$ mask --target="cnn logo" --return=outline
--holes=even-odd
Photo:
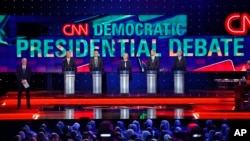
[[[246,13],[241,13],[243,14],[237,13],[233,13],[231,14],[226,18],[225,23],[225,27],[228,33],[232,35],[235,35],[242,36],[247,34],[249,29],[250,29],[250,15]],[[235,27],[233,26],[234,22],[238,22],[240,23],[239,27]]]
[[[66,36],[88,36],[89,34],[89,24],[85,23],[86,24],[65,24],[62,28],[62,33]]]

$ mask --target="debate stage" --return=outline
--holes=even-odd
[[[0,120],[12,120],[19,119],[23,120],[50,119],[82,119],[87,118],[91,119],[95,118],[94,111],[101,108],[102,118],[109,119],[120,119],[120,109],[124,108],[129,109],[129,119],[140,119],[147,118],[147,113],[148,109],[155,109],[156,118],[182,118],[211,119],[221,119],[225,118],[230,119],[250,119],[250,111],[246,110],[242,111],[235,111],[235,91],[231,90],[190,90],[184,94],[174,94],[173,92],[169,91],[155,95],[150,95],[141,93],[128,95],[121,95],[119,96],[110,94],[100,95],[96,96],[90,93],[85,93],[77,91],[74,96],[68,96],[64,95],[63,91],[31,91],[31,109],[26,109],[25,93],[22,98],[22,104],[21,109],[17,110],[16,108],[17,98],[17,92],[15,91],[9,92],[5,95],[1,97],[0,102],[1,105],[0,110]],[[244,105],[248,107],[248,103]]]

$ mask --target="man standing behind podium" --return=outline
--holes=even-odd
[[[24,89],[26,93],[26,97],[27,107],[28,109],[32,108],[30,106],[30,97],[29,88],[31,75],[32,71],[31,73],[31,69],[27,64],[27,60],[26,58],[22,58],[21,64],[22,65],[17,68],[17,72],[18,88],[18,96],[17,109],[20,109],[21,103],[21,98],[23,89]]]
[[[91,57],[89,65],[90,69],[90,71],[97,70],[103,70],[103,64],[102,59],[99,55],[99,52],[96,50],[94,51],[94,55],[95,56]]]
[[[182,52],[180,49],[177,53],[177,57],[175,58],[174,63],[172,69],[173,71],[177,70],[181,70],[185,71],[186,69],[186,59],[182,56]]]
[[[151,50],[151,55],[148,59],[147,64],[147,69],[149,70],[153,69],[158,71],[159,69],[160,64],[159,59],[156,55],[156,51],[155,50]]]
[[[73,71],[77,72],[76,64],[74,60],[71,56],[72,56],[72,52],[68,51],[66,53],[66,57],[63,61],[62,66],[62,71]]]

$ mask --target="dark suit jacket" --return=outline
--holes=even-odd
[[[132,69],[132,65],[130,60],[126,61],[126,68],[125,65],[125,61],[123,60],[121,60],[119,68],[119,70],[125,69],[129,71],[129,80],[132,80],[132,73],[131,75]]]
[[[29,82],[27,83],[30,83],[30,81],[32,73],[31,69],[27,64],[25,72],[23,72],[22,66],[18,66],[17,70],[16,74],[17,72],[16,76],[17,74],[18,85],[22,85],[21,81],[24,79],[25,79]]]
[[[182,55],[180,62],[177,56],[174,60],[174,63],[172,69],[173,70],[184,70],[185,72],[186,68],[186,60]]]
[[[120,63],[119,69],[122,70],[120,69],[125,69],[130,71],[131,73],[132,68],[131,61],[130,60],[126,61],[126,68],[125,66],[125,62],[123,59]]]
[[[102,58],[98,56],[97,59],[98,57],[97,61],[98,60],[97,64],[97,68],[103,70],[103,65]],[[95,62],[94,57],[92,57],[90,58],[90,62],[89,66],[91,71],[96,67],[95,64]]]
[[[147,69],[152,69],[153,68],[159,70],[160,65],[159,58],[160,57],[155,56],[155,58],[153,62],[151,57],[151,55],[148,59],[147,64]]]
[[[73,58],[70,58],[70,59],[69,63],[68,63],[66,58],[65,58],[62,63],[62,70],[64,73],[65,69],[66,68],[70,68],[75,69],[75,72],[77,72],[77,68],[75,62]]]

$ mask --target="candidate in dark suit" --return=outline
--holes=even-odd
[[[72,56],[72,53],[69,51],[67,51],[66,56],[67,57],[63,60],[62,65],[62,71],[67,71],[71,70],[77,72],[77,69],[75,61],[71,56]]]
[[[94,51],[94,56],[90,58],[90,64],[89,62],[90,71],[97,70],[102,70],[103,72],[103,64],[102,59],[99,55],[99,52],[98,51]]]
[[[155,50],[151,50],[151,55],[148,59],[147,64],[147,69],[150,70],[154,69],[155,70],[159,70],[160,64],[159,57],[156,56],[156,54]]]
[[[30,81],[32,73],[31,69],[27,64],[27,60],[26,58],[22,58],[22,65],[17,68],[17,73],[16,71],[17,75],[18,85],[18,95],[17,108],[20,109],[21,105],[21,101],[22,91],[24,90],[26,92],[26,96],[27,108],[31,109],[30,102],[30,98],[29,87],[27,88],[23,87],[25,86],[23,85],[27,83],[29,85],[30,85]]]
[[[123,58],[123,60],[121,60],[119,68],[119,70],[128,70],[129,72],[129,79],[132,80],[132,76],[131,71],[132,73],[132,67],[131,62],[132,61],[128,60],[128,53],[124,53]]]
[[[185,71],[186,69],[186,59],[182,56],[182,52],[180,49],[177,54],[177,56],[174,60],[174,63],[172,68],[173,72],[175,70],[181,70]]]
[[[132,67],[131,62],[132,61],[128,60],[128,55],[126,52],[123,56],[123,60],[121,60],[119,68],[121,70],[129,70],[131,73]]]

